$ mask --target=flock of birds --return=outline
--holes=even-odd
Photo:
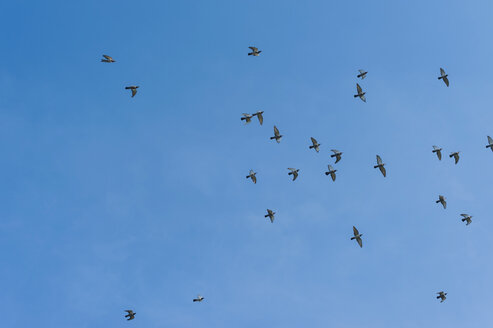
[[[253,118],[257,117],[259,124],[263,125],[263,115],[264,111],[258,111],[252,114],[243,113],[241,120],[247,124],[251,123]],[[378,168],[383,176],[386,177],[386,173],[385,164],[380,156],[376,154],[376,164],[373,168]],[[355,240],[360,247],[363,247],[362,235],[355,226],[353,226],[353,235],[349,240]],[[359,98],[366,103],[366,93],[358,83],[356,83],[356,93],[353,98]],[[337,170],[333,166],[329,164],[325,175],[331,177],[332,181],[336,181],[336,174]],[[335,165],[342,159],[343,152],[335,149],[331,149],[332,153],[330,157],[335,159]],[[276,125],[273,126],[274,134],[270,139],[280,143],[283,136],[280,132]],[[438,79],[443,81],[448,88],[449,82],[448,75],[443,68],[440,68],[440,75]],[[321,145],[315,138],[311,137],[311,144],[308,149],[314,149],[318,154]],[[288,176],[292,176],[292,182],[298,178],[300,169],[293,168],[289,168]],[[250,45],[248,56],[253,56],[258,57],[262,51],[255,47]],[[462,221],[468,225],[472,223],[472,216],[465,213],[461,213]],[[434,144],[432,152],[437,155],[438,160],[442,160],[442,149]],[[256,171],[250,170],[246,178],[251,180],[255,185],[257,182]],[[276,212],[267,208],[267,214],[263,216],[270,219],[272,224],[274,221]],[[137,93],[139,86],[134,85],[124,87],[127,90],[131,90],[132,99]],[[439,291],[436,298],[440,300],[440,304],[446,300],[447,293],[443,291]],[[445,210],[447,206],[446,198],[440,194],[436,204],[440,203]],[[460,160],[459,151],[450,153],[449,157],[454,159],[456,165]],[[127,320],[133,320],[136,314],[133,310],[125,310]],[[104,55],[100,62],[109,63],[113,63],[117,62],[110,56]],[[368,72],[360,69],[357,78],[364,80],[367,76]],[[485,146],[493,152],[493,139],[487,135],[488,144]],[[205,298],[199,294],[192,302],[202,302]]]

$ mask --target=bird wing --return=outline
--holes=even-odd
[[[258,113],[257,116],[258,119],[261,126],[263,123],[263,117],[262,113]]]
[[[337,155],[339,153],[341,153],[339,151],[335,149],[331,149],[332,152]]]
[[[437,150],[437,156],[440,161],[442,157],[442,155],[440,150]]]
[[[353,227],[353,232],[355,236],[359,234],[359,233],[358,229],[354,226]]]
[[[362,101],[365,102],[366,102],[366,98],[365,95],[360,95],[362,96],[359,96]]]
[[[449,81],[447,77],[445,76],[444,75],[443,80],[445,83],[448,88],[449,86]]]
[[[470,215],[467,214],[459,214],[463,217],[466,218]]]
[[[337,180],[336,179],[336,175],[334,171],[333,170],[330,174],[333,181]]]
[[[252,46],[249,47],[252,51],[257,52],[258,50],[258,48]]]
[[[257,181],[257,180],[255,175],[252,175],[251,178],[254,183],[255,185]]]
[[[113,61],[113,58],[107,55],[102,54],[104,55],[102,56],[106,58],[106,59],[111,61],[112,59]]]
[[[446,74],[443,68],[440,68],[440,72],[441,76],[447,75]]]
[[[357,86],[357,93],[360,94],[362,93],[362,89],[358,83],[357,84],[356,88]]]
[[[295,171],[293,171],[293,181],[296,180],[297,176],[298,178],[298,173],[295,169]]]
[[[379,168],[384,177],[386,177],[386,170],[384,166],[379,166]]]
[[[341,159],[341,155],[340,154],[336,154],[336,159],[335,163],[338,163]]]
[[[289,169],[292,173],[293,172],[297,170],[294,168],[288,168],[288,171]]]
[[[311,136],[311,140],[313,145],[314,146],[318,144],[316,139],[312,137]]]
[[[133,310],[126,310],[124,311],[131,315],[133,314]]]
[[[137,91],[137,89],[135,88],[133,88],[131,89],[132,93],[132,97],[134,97],[136,95]]]
[[[493,144],[493,139],[489,136],[487,136],[488,140],[489,145],[490,144]]]
[[[278,129],[275,125],[274,128],[274,132],[275,136],[279,136],[280,134]]]
[[[333,171],[333,168],[329,163],[328,167],[329,171]]]
[[[365,71],[361,69],[357,70],[362,74],[366,73],[365,72]]]
[[[379,165],[383,164],[382,163],[381,157],[378,155],[376,155],[377,163]]]
[[[360,238],[356,238],[358,245],[359,243],[360,248],[362,248],[362,239]]]

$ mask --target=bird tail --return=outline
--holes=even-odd
[[[269,215],[264,215],[265,218],[269,217]]]
[[[193,299],[193,302],[197,302],[198,300],[197,299]]]
[[[443,78],[441,76],[437,78],[439,79],[439,80]]]
[[[273,139],[276,139],[276,137],[270,137],[271,141]]]
[[[253,55],[253,53],[248,53],[248,57],[249,56]]]
[[[352,240],[356,239],[356,237],[351,237],[351,241]]]
[[[309,146],[309,150],[310,149],[314,148],[313,144],[312,146]]]
[[[354,95],[354,98],[358,97],[358,95]]]
[[[329,172],[325,172],[325,174],[326,176],[330,174]]]
[[[440,203],[440,200],[437,200],[436,203]]]
[[[374,168],[378,168],[378,165],[375,165]]]
[[[463,217],[462,222],[466,221],[465,217],[464,219]]]

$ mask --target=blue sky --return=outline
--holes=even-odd
[[[492,1],[134,1],[17,1],[0,3],[0,26],[3,30],[0,72],[0,197],[0,302],[4,327],[302,327],[487,327],[493,298],[491,251],[491,197],[493,153],[485,148],[487,135],[493,135],[491,99]],[[334,183],[324,175],[332,147],[344,152]],[[361,85],[367,92],[367,104],[354,97],[357,69],[370,71]],[[264,126],[240,122],[241,113],[264,110]],[[350,239],[353,224],[364,234],[362,250]],[[373,168],[376,153],[386,162],[387,179]],[[280,145],[269,139],[274,123],[284,136]],[[441,66],[449,73],[450,88],[437,79]],[[431,151],[434,144],[444,147],[444,158],[440,163]],[[131,307],[137,314],[135,321],[125,322],[123,310]],[[278,212],[274,225],[263,217],[268,207]],[[312,135],[322,144],[319,154],[308,148]],[[300,168],[300,177],[292,183],[286,167]],[[141,85],[135,99],[123,88],[130,84]],[[448,300],[440,305],[434,294],[442,289],[448,292]],[[264,51],[257,59],[247,55],[251,44]],[[250,168],[258,172],[256,186],[245,179]],[[118,62],[108,65],[100,62],[102,53],[112,55]],[[434,203],[440,193],[448,198],[447,210]],[[447,154],[461,150],[460,163],[455,166]],[[473,223],[466,227],[458,214],[473,214]],[[198,292],[206,298],[201,304],[191,302]]]

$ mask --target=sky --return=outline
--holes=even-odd
[[[493,303],[492,218],[493,153],[485,147],[488,135],[493,135],[491,103],[492,1],[383,1],[268,1],[211,0],[207,1],[38,1],[17,0],[0,2],[1,51],[0,58],[0,300],[2,326],[12,328],[37,327],[105,328],[122,327],[336,327],[343,328],[488,327]],[[354,98],[358,69],[368,70],[367,78],[359,82],[366,92],[367,103]],[[265,123],[245,125],[240,116],[263,109]],[[386,164],[386,179],[373,166],[378,153]],[[351,240],[353,224],[363,235],[363,249]],[[323,174],[330,163],[338,170],[335,183]],[[283,135],[280,145],[270,139],[275,124]],[[450,88],[438,79],[440,66],[449,74]],[[345,153],[337,165],[329,155],[334,148]],[[322,146],[319,154],[307,147],[314,136]],[[301,169],[296,182],[287,175],[289,166]],[[244,178],[251,168],[257,172],[257,185]],[[247,56],[249,45],[263,50],[259,57]],[[441,162],[432,152],[432,144],[444,148]],[[473,214],[473,223],[466,227],[459,213]],[[133,99],[125,86],[134,84],[141,86]],[[265,216],[267,207],[277,212],[273,225]],[[440,193],[447,198],[447,210],[435,203]],[[441,289],[449,294],[444,304],[434,297]],[[103,53],[114,57],[116,64],[100,63]],[[138,313],[132,322],[124,319],[126,308]],[[448,154],[460,150],[461,159],[456,166]],[[191,302],[198,293],[206,298],[200,304]]]

